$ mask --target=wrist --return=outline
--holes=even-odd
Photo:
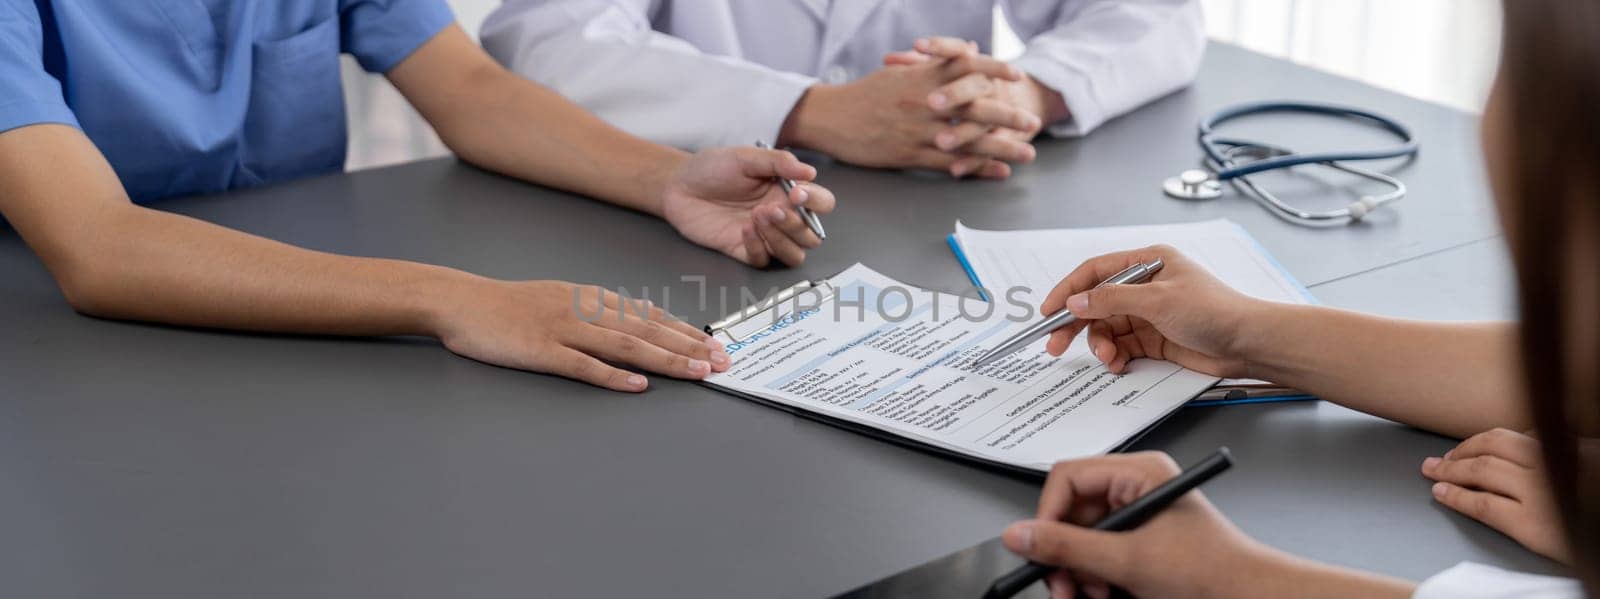
[[[780,130],[777,147],[794,147],[826,152],[828,123],[832,108],[835,104],[842,85],[816,84],[808,88],[795,103]]]
[[[1233,332],[1228,347],[1229,356],[1242,362],[1245,370],[1244,378],[1278,382],[1282,380],[1273,357],[1284,348],[1279,338],[1284,328],[1284,324],[1295,317],[1287,312],[1294,306],[1245,297],[1233,312],[1229,329]]]
[[[407,295],[413,299],[414,323],[411,328],[421,335],[443,339],[449,334],[451,323],[456,321],[456,315],[473,301],[474,297],[478,296],[483,285],[493,280],[469,273],[444,267],[428,266],[429,274]]]
[[[665,214],[664,204],[673,186],[681,180],[684,166],[694,156],[682,150],[661,146],[665,150],[643,176],[644,193],[640,195],[640,200],[630,207],[658,218],[663,218]]]
[[[1061,94],[1040,82],[1030,74],[1022,81],[1027,91],[1026,95],[1030,110],[1039,117],[1046,127],[1053,123],[1061,121],[1070,117],[1070,112]]]

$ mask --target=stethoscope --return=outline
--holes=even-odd
[[[1231,183],[1275,214],[1293,223],[1311,226],[1360,221],[1376,209],[1405,197],[1408,188],[1402,181],[1386,174],[1342,163],[1415,156],[1419,148],[1408,128],[1392,119],[1366,110],[1331,105],[1297,102],[1261,102],[1234,106],[1221,111],[1202,121],[1198,128],[1198,143],[1206,156],[1204,169],[1191,169],[1164,181],[1163,188],[1168,196],[1186,200],[1211,200],[1222,196],[1223,182]],[[1214,137],[1214,129],[1222,123],[1241,117],[1274,112],[1291,112],[1335,116],[1368,123],[1391,132],[1403,141],[1400,145],[1379,150],[1298,154],[1282,146],[1246,140]],[[1249,179],[1248,175],[1305,164],[1318,164],[1378,182],[1392,188],[1387,193],[1364,196],[1343,208],[1319,211],[1308,211],[1295,208]]]

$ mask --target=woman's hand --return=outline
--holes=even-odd
[[[1080,586],[1090,598],[1107,598],[1113,585],[1141,598],[1276,597],[1409,597],[1414,586],[1405,581],[1320,564],[1295,557],[1256,542],[1232,525],[1199,491],[1191,491],[1139,527],[1125,532],[1097,531],[1086,527],[1176,476],[1181,471],[1168,455],[1156,451],[1098,457],[1058,463],[1052,470],[1042,493],[1037,519],[1016,523],[1006,529],[1001,539],[1009,549],[1027,559],[1062,568],[1045,579],[1053,598],[1075,598]]]
[[[686,238],[700,245],[714,249],[749,265],[763,268],[773,259],[794,267],[804,261],[807,250],[819,246],[822,240],[810,230],[795,208],[803,205],[819,216],[831,212],[835,204],[833,193],[811,181],[817,175],[814,168],[801,162],[789,152],[751,148],[715,148],[695,154],[674,173],[662,199],[662,216]],[[772,177],[781,177],[797,181],[793,191],[787,198]]]
[[[1073,598],[1079,584],[1092,597],[1106,597],[1109,583],[1144,598],[1230,596],[1230,580],[1252,584],[1252,574],[1274,566],[1280,555],[1245,536],[1197,491],[1188,493],[1143,525],[1128,532],[1105,532],[1084,528],[1177,475],[1181,470],[1166,453],[1142,452],[1063,462],[1054,466],[1043,489],[1036,519],[1013,524],[1004,531],[1003,540],[1008,549],[1032,561],[1062,567],[1046,579],[1053,598]]]
[[[1470,437],[1442,457],[1431,457],[1424,460],[1421,468],[1424,475],[1437,482],[1432,486],[1432,494],[1437,501],[1514,539],[1532,551],[1563,563],[1572,564],[1556,505],[1546,478],[1539,441],[1532,437],[1505,429],[1494,429]]]
[[[1049,315],[1065,307],[1078,317],[1077,322],[1052,333],[1046,347],[1049,354],[1060,356],[1081,330],[1088,329],[1088,344],[1092,353],[1113,372],[1124,373],[1130,360],[1146,357],[1171,361],[1191,369],[1221,377],[1245,377],[1250,367],[1238,347],[1241,325],[1253,311],[1264,309],[1264,303],[1229,288],[1203,268],[1169,246],[1155,246],[1093,258],[1074,270],[1051,291],[1039,309]],[[1159,257],[1165,266],[1148,284],[1114,285],[1094,289],[1100,282],[1138,262],[1151,262]]]
[[[583,286],[557,281],[510,282],[475,278],[459,287],[436,320],[437,337],[454,353],[498,366],[555,374],[617,391],[639,392],[648,388],[646,377],[611,365],[620,364],[678,378],[696,380],[726,369],[731,361],[719,342],[698,329],[665,313],[645,300],[630,300],[596,286]]]

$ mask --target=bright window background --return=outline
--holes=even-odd
[[[1480,110],[1492,77],[1499,41],[1499,0],[1202,0],[1210,37],[1430,101],[1470,111]],[[363,73],[346,57],[344,68],[347,105],[350,117],[350,149],[347,167],[352,170],[447,154],[447,150],[427,126],[383,78]],[[484,18],[498,5],[499,0],[448,0],[464,28],[475,37]],[[1019,55],[1023,46],[997,16],[996,54],[1003,57]]]

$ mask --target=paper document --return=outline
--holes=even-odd
[[[955,231],[956,238],[972,270],[985,288],[1002,296],[1014,287],[1030,290],[1017,295],[1036,306],[1068,274],[1086,260],[1099,255],[1160,244],[1173,246],[1237,290],[1257,298],[1288,303],[1315,303],[1314,297],[1279,265],[1239,226],[1225,219],[1191,223],[1094,228],[1009,231],[988,231],[969,228],[957,221]]]
[[[738,341],[728,344],[732,367],[707,379],[712,385],[867,426],[969,456],[1042,472],[1057,460],[1101,454],[1117,447],[1218,380],[1162,361],[1136,360],[1126,375],[1112,375],[1079,344],[1065,356],[1055,359],[1042,352],[1044,342],[978,369],[971,363],[1011,334],[1030,324],[1005,317],[1020,313],[1015,307],[906,286],[859,264],[828,280],[831,290],[798,299],[769,315],[757,315],[734,335]]]

